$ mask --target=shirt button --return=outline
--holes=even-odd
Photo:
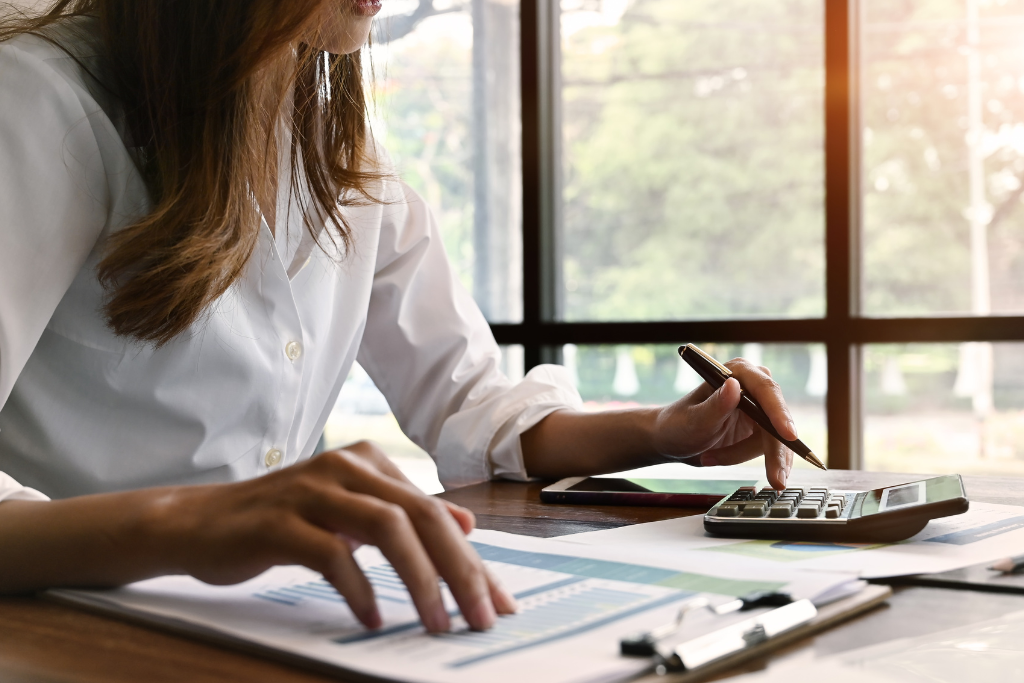
[[[272,468],[280,464],[283,458],[283,454],[281,450],[275,448],[268,451],[265,456],[265,463],[268,468]]]
[[[302,353],[302,344],[296,341],[292,341],[285,345],[285,354],[289,360],[294,361],[300,357]]]

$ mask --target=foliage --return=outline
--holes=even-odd
[[[823,63],[820,1],[796,0],[761,3],[738,0],[636,0],[616,25],[588,27],[564,39],[565,225],[566,314],[569,319],[630,320],[759,317],[810,317],[823,315]]]

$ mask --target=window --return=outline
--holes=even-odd
[[[379,16],[371,39],[370,66],[373,83],[374,131],[388,151],[401,177],[426,199],[439,223],[448,254],[464,286],[472,292],[489,321],[516,323],[522,320],[522,196],[518,2],[510,0],[474,0],[470,2],[435,0],[389,0]],[[333,448],[365,438],[379,442],[413,482],[430,493],[441,490],[433,464],[427,455],[404,436],[383,397],[360,366],[354,366],[326,426],[322,447]],[[512,379],[523,375],[523,348],[514,344],[503,348],[503,369]]]
[[[625,321],[773,318],[821,318],[824,314],[824,68],[821,0],[764,3],[759,0],[648,0],[642,3],[563,1],[561,17],[561,245],[562,285],[556,292],[558,319],[577,321]]]
[[[1024,428],[1018,427],[1024,398],[1024,164],[1024,0],[715,0],[433,0],[393,3],[396,16],[434,11],[403,39],[434,43],[402,54],[398,39],[388,44],[388,106],[417,91],[420,103],[391,108],[386,138],[401,166],[444,175],[438,195],[414,172],[410,179],[444,215],[446,245],[489,319],[498,342],[522,352],[524,370],[542,362],[563,362],[575,373],[588,406],[667,401],[687,387],[672,348],[689,340],[715,347],[716,356],[751,355],[778,369],[809,446],[826,454],[831,468],[1024,473]],[[463,28],[459,41],[427,33],[457,20]],[[509,290],[488,283],[491,271],[515,285]],[[446,71],[423,55],[447,53]],[[447,138],[434,149],[431,130]],[[499,261],[520,274],[492,270]]]

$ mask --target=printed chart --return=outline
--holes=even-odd
[[[654,608],[681,601],[698,592],[739,595],[758,590],[777,590],[782,582],[736,580],[633,564],[518,550],[481,543],[473,543],[481,558],[506,580],[512,575],[528,586],[513,592],[519,604],[519,613],[501,618],[490,631],[476,632],[464,629],[433,637],[451,646],[444,666],[459,668],[540,644],[578,635]],[[343,645],[390,639],[403,634],[422,633],[421,624],[412,610],[412,602],[401,580],[390,564],[382,563],[363,568],[379,600],[408,606],[408,620],[374,631],[359,630],[335,637],[332,642]],[[299,583],[273,586],[254,593],[255,597],[278,604],[296,607],[311,602],[345,603],[344,598],[325,580],[319,578]],[[456,618],[459,612],[452,606],[451,615]]]

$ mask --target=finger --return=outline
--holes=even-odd
[[[798,437],[794,421],[783,396],[780,386],[771,378],[770,373],[765,372],[742,359],[735,359],[727,364],[745,389],[760,405],[779,434],[788,440],[794,440]]]
[[[414,485],[402,471],[387,455],[385,451],[372,441],[363,440],[346,446],[338,450],[354,453],[380,471],[393,478],[408,484]]]
[[[404,483],[415,486],[412,482],[392,460],[388,458],[385,452],[372,442],[366,441],[362,441],[346,446],[340,450],[351,452],[367,460],[380,471],[389,476]],[[465,534],[469,534],[475,527],[475,514],[467,508],[445,501],[450,512]]]
[[[452,516],[466,535],[472,532],[475,527],[475,515],[472,511],[468,509],[448,501],[443,501]]]
[[[425,627],[431,632],[442,632],[450,629],[450,620],[442,600],[436,569],[408,515],[400,506],[370,495],[350,492],[340,488],[325,488],[316,496],[308,496],[303,513],[315,524],[352,537],[361,542],[377,546],[390,563],[405,585]],[[401,487],[400,483],[390,480],[393,487]],[[377,473],[377,477],[385,479],[384,475]]]
[[[763,430],[759,429],[763,451],[765,455],[765,463],[766,475],[770,485],[777,490],[785,489],[788,481],[792,452],[772,436]]]
[[[758,428],[752,435],[742,440],[724,447],[712,449],[704,452],[701,456],[702,466],[736,465],[758,457],[764,453],[764,448],[760,433],[763,431]]]
[[[433,565],[446,581],[468,624],[474,629],[486,629],[493,625],[496,614],[482,561],[469,544],[446,504],[439,499],[426,496],[416,489],[412,490],[371,471],[352,471],[345,484],[350,489],[398,505],[405,511]]]
[[[484,564],[484,569],[492,601],[498,614],[506,615],[518,612],[518,605],[514,597],[505,587],[498,577]]]
[[[324,530],[300,521],[288,526],[281,540],[281,548],[285,553],[282,564],[298,563],[320,573],[345,599],[350,609],[363,625],[370,629],[375,629],[383,625],[372,587],[355,560],[347,543]]]

